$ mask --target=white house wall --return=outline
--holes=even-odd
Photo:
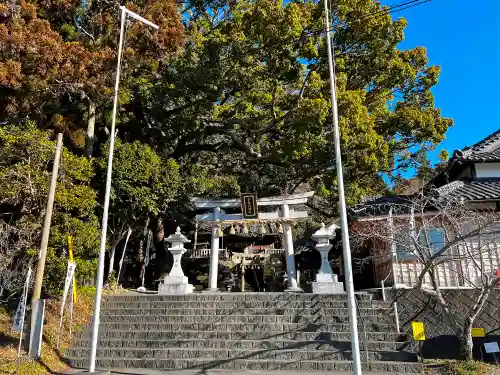
[[[500,178],[500,163],[476,163],[475,166],[476,174],[476,178]]]
[[[484,273],[493,274],[500,268],[500,242],[488,243],[479,253],[474,260],[467,256],[468,251],[473,251],[478,249],[478,243],[470,243],[468,250],[461,245],[460,252],[463,256],[462,259],[445,262],[437,266],[437,279],[439,287],[470,287],[479,286],[481,273],[475,263],[480,264]],[[411,287],[416,286],[418,281],[418,277],[423,269],[423,264],[417,261],[407,262],[396,262],[396,284]],[[424,279],[424,284],[430,285],[430,278],[427,273]]]

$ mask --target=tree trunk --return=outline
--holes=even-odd
[[[110,277],[111,278],[114,266],[114,260],[115,256],[116,248],[120,241],[122,237],[120,236],[114,243],[111,248],[110,251],[109,265],[107,279],[109,284]]]
[[[139,245],[139,254],[138,254],[140,265],[141,263],[141,269],[140,274],[139,276],[141,280],[143,279],[143,275],[145,271],[145,250],[144,248],[145,238],[147,241],[149,223],[151,218],[147,217],[142,234]]]
[[[121,272],[126,251],[128,242],[131,234],[132,232],[132,230],[129,226],[127,233],[121,257],[119,264],[119,267],[117,275],[117,285],[119,285],[119,283]]]
[[[473,347],[472,328],[473,322],[471,318],[467,317],[464,321],[463,328],[460,337],[461,352],[461,356],[466,360],[473,360]]]
[[[86,137],[86,148],[85,153],[87,157],[91,157],[93,152],[94,145],[95,139],[95,104],[91,101],[89,101],[88,114],[87,132]]]
[[[144,287],[145,283],[145,275],[146,267],[148,266],[150,257],[150,250],[152,238],[152,231],[149,230],[146,245],[144,261],[142,265],[141,274],[141,282],[142,282],[141,286]]]
[[[164,219],[160,216],[159,216],[156,221],[155,230],[155,243],[163,243],[163,242],[165,235],[163,220]]]

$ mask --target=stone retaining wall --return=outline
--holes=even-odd
[[[459,353],[459,343],[451,326],[447,321],[440,305],[434,302],[433,297],[424,294],[418,290],[408,289],[409,290],[387,291],[387,298],[397,301],[400,325],[402,331],[411,333],[411,321],[417,321],[424,322],[425,326],[426,341],[423,346],[423,352],[424,358],[457,358]],[[481,358],[480,346],[485,342],[492,341],[500,341],[500,290],[493,290],[483,310],[474,323],[474,327],[484,327],[486,335],[486,339],[475,339],[475,348],[474,353],[477,358]],[[469,289],[451,289],[443,292],[445,299],[464,316],[470,313],[478,291]],[[414,350],[418,350],[418,344],[414,343]]]

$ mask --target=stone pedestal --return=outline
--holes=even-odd
[[[177,277],[168,275],[170,276],[165,276],[164,280],[159,284],[158,294],[188,294],[193,293],[194,289],[193,290],[193,285],[188,283],[188,278],[184,276],[185,277]]]
[[[313,293],[324,294],[337,294],[344,293],[344,287],[343,283],[338,281],[338,277],[332,270],[328,260],[328,254],[332,246],[329,242],[330,239],[334,238],[334,234],[324,227],[326,226],[322,223],[321,228],[313,234],[312,238],[318,243],[314,246],[320,252],[322,261],[320,269],[316,277],[316,281],[312,283],[312,289]]]
[[[181,265],[181,259],[186,250],[183,245],[190,242],[185,236],[181,234],[179,226],[177,228],[176,233],[170,236],[165,240],[173,245],[167,249],[172,253],[174,260],[172,268],[168,276],[165,276],[163,281],[160,284],[158,290],[158,294],[188,294],[193,293],[193,285],[188,283],[188,279],[184,274]]]

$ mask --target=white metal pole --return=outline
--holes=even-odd
[[[101,299],[104,271],[107,230],[109,205],[110,199],[113,153],[114,149],[116,117],[121,63],[124,34],[124,29],[126,18],[126,8],[121,6],[121,21],[117,64],[116,77],[113,102],[112,120],[110,134],[109,151],[103,212],[101,227],[102,227],[100,243],[100,249],[98,261],[98,269],[96,283],[96,294],[94,306],[94,312],[92,322],[92,330],[91,345],[89,365],[89,372],[95,372],[95,367],[97,346],[98,338],[99,320]]]
[[[142,17],[136,13],[131,11],[127,9],[123,6],[121,6],[120,9],[125,10],[126,13],[133,18],[153,28],[158,29],[159,29],[159,26]]]
[[[100,249],[98,261],[98,270],[96,284],[96,294],[94,308],[94,313],[92,323],[92,330],[91,347],[89,365],[89,372],[94,372],[95,368],[99,322],[100,308],[104,270],[105,253],[108,216],[110,196],[112,171],[112,166],[114,147],[116,120],[120,75],[125,23],[128,14],[133,18],[140,21],[149,26],[158,29],[159,27],[151,22],[122,6],[121,7],[121,21],[117,65],[116,77],[113,102],[112,121],[111,125],[107,173],[106,180],[105,196],[104,200],[101,236],[100,243]]]
[[[348,226],[346,206],[344,192],[343,174],[342,167],[337,104],[335,79],[333,67],[333,52],[331,44],[331,26],[329,20],[327,0],[323,0],[324,2],[325,21],[327,33],[327,44],[331,94],[333,127],[334,133],[334,140],[338,186],[341,229],[344,261],[345,273],[345,281],[348,298],[348,309],[351,339],[353,362],[353,371],[355,375],[362,375],[357,322],[356,305],[354,289]]]

